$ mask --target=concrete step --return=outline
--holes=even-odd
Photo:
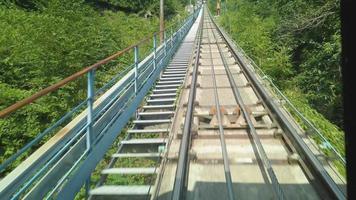
[[[152,167],[153,168],[113,168],[105,169],[100,172],[103,174],[153,174],[157,172],[156,168]]]

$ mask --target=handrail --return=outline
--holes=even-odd
[[[52,92],[55,91],[68,83],[73,81],[77,79],[87,73],[98,68],[103,65],[111,61],[127,52],[135,47],[145,43],[154,36],[166,31],[167,30],[178,24],[180,22],[175,22],[161,31],[154,32],[154,33],[147,36],[141,40],[129,46],[124,49],[119,51],[112,55],[104,59],[99,61],[94,64],[87,67],[73,74],[50,86],[45,88],[26,98],[15,103],[0,111],[0,118],[3,118],[14,112],[19,109]]]
[[[105,59],[78,72],[56,84],[58,88],[66,84],[65,81],[69,82],[88,72],[87,91],[87,98],[74,109],[87,105],[85,110],[81,111],[72,121],[60,130],[48,141],[22,162],[13,170],[0,181],[0,195],[4,198],[8,199],[15,194],[14,198],[24,194],[30,187],[32,191],[25,193],[29,198],[42,196],[35,199],[41,199],[45,191],[48,191],[60,185],[61,190],[65,191],[63,195],[72,196],[64,199],[70,199],[79,190],[85,179],[90,176],[95,167],[121,130],[128,121],[158,76],[162,68],[167,65],[169,60],[184,37],[192,23],[196,12],[188,17],[173,29],[177,32],[172,33],[171,37],[166,37],[163,44],[157,46],[156,33],[153,34],[153,48],[148,56],[142,60],[139,59],[138,45],[150,39],[146,38]],[[135,47],[134,63],[123,71],[118,72],[124,77],[118,74],[100,89],[97,91],[103,92],[102,88],[120,78],[118,82],[95,101],[94,80],[94,75],[95,69],[115,58]],[[5,169],[23,153],[49,133],[54,130],[52,127],[56,127],[76,111],[71,111],[48,129],[36,136],[36,138],[24,147],[17,153],[0,165],[0,172]],[[81,136],[71,147],[66,146],[71,139]],[[52,157],[63,149],[66,153],[58,157]],[[85,157],[81,156],[86,152],[90,152]],[[76,168],[75,172],[70,172],[72,168]],[[69,178],[67,177],[78,176],[79,178]],[[64,185],[63,179],[67,180]],[[77,174],[85,173],[85,175],[79,175]],[[47,95],[51,91],[46,91]],[[57,88],[49,88],[54,90]],[[78,160],[83,159],[79,163]],[[68,169],[70,173],[66,173]]]

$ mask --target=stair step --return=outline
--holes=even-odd
[[[158,80],[163,81],[176,81],[174,80],[179,81],[183,81],[184,79],[184,77],[170,77],[168,78],[162,77]]]
[[[113,154],[112,157],[117,158],[150,158],[161,157],[161,154],[159,153],[116,153],[118,154]]]
[[[177,69],[182,70],[186,70],[187,68],[187,66],[167,66],[169,67],[165,68],[165,70],[170,70],[175,69],[173,70]]]
[[[157,120],[171,118],[174,114],[174,112],[172,111],[159,111],[155,112],[139,112],[138,115],[139,115],[141,120]]]
[[[164,105],[171,104],[177,99],[173,98],[161,98],[159,99],[152,99],[146,100],[147,103],[151,105]]]
[[[186,72],[186,68],[184,69],[166,69],[165,72]]]
[[[173,104],[170,104],[166,105],[146,105],[142,107],[145,109],[167,109],[174,108],[175,105]]]
[[[152,94],[150,95],[151,99],[156,98],[162,98],[167,97],[165,98],[170,97],[174,97],[178,94],[176,93],[167,93],[163,94]]]
[[[168,85],[175,84],[179,84],[183,82],[183,80],[178,80],[180,81],[158,81],[157,84],[163,85],[167,85],[170,84]]]
[[[180,59],[178,60],[174,59],[169,63],[172,64],[187,64],[190,62],[188,60],[184,59]]]
[[[137,114],[141,116],[145,116],[160,115],[172,115],[175,113],[172,111],[164,111],[160,112],[141,112]]]
[[[157,172],[156,168],[152,167],[153,168],[113,168],[105,169],[101,171],[101,174],[153,174]]]
[[[178,72],[180,71],[176,72],[171,72],[167,71],[169,72],[164,72],[162,73],[166,75],[167,74],[177,74],[175,75],[182,74],[186,74],[186,71],[184,71]]]
[[[159,88],[176,88],[182,85],[180,84],[174,84],[170,85],[157,85],[154,87]]]
[[[172,121],[169,119],[156,119],[154,120],[134,120],[133,123],[136,124],[158,124],[165,123],[169,123]]]
[[[163,138],[149,138],[147,139],[136,139],[124,140],[119,143],[121,144],[162,144],[166,142],[167,141]]]
[[[132,129],[127,131],[129,132],[127,133],[167,133],[170,131],[167,129]]]
[[[92,195],[123,195],[128,196],[133,195],[131,196],[142,195],[148,195],[148,194],[150,191],[151,186],[149,185],[129,185],[131,186],[123,185],[104,185],[91,190],[90,190],[89,194]]]
[[[153,92],[155,94],[163,94],[172,92],[176,92],[178,89],[174,88],[176,89],[154,89]]]
[[[178,75],[172,74],[163,74],[162,73],[161,78],[176,77],[185,77],[185,74],[176,74]]]

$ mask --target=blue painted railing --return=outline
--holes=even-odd
[[[129,48],[134,50],[134,62],[125,68],[102,87],[96,91],[94,91],[96,66],[87,71],[87,98],[80,103],[51,126],[42,132],[34,139],[0,165],[0,172],[7,168],[32,147],[40,142],[46,136],[64,124],[68,119],[75,118],[48,141],[0,181],[0,199],[73,199],[82,186],[89,181],[91,174],[110,146],[132,116],[143,99],[159,75],[162,69],[166,66],[196,18],[199,8],[183,22],[173,34],[172,28],[169,36],[165,38],[161,45],[157,45],[156,33],[152,36],[153,47],[149,55],[140,62],[139,57],[139,43]],[[80,111],[80,115],[74,115]],[[113,54],[113,58],[118,56]],[[145,38],[144,42],[149,41]]]

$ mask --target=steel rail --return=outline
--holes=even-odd
[[[212,73],[212,78],[214,94],[214,98],[215,104],[218,123],[219,129],[219,135],[221,144],[223,160],[225,175],[226,182],[228,194],[228,199],[233,200],[234,198],[234,194],[233,190],[231,173],[227,150],[226,145],[224,134],[224,129],[222,123],[222,121],[219,98],[217,88],[217,86],[213,61],[212,50],[211,45],[213,44],[210,39],[209,34],[208,36],[208,41],[210,56],[211,67]],[[219,48],[219,52],[221,53],[220,50]],[[214,34],[213,32],[213,36],[214,38]]]
[[[172,200],[178,200],[185,199],[185,192],[186,182],[188,174],[187,171],[187,167],[189,159],[189,149],[191,138],[191,130],[193,115],[193,110],[196,91],[197,75],[198,68],[199,64],[200,51],[200,47],[202,31],[204,11],[203,7],[202,14],[200,21],[199,27],[199,31],[200,36],[198,39],[198,45],[197,43],[198,49],[195,58],[194,68],[193,70],[190,90],[189,93],[189,97],[187,107],[186,117],[185,117],[183,130],[180,148],[179,150],[179,154],[177,168],[175,178],[172,195]]]
[[[250,131],[249,132],[253,138],[253,140],[258,148],[258,152],[262,159],[264,166],[266,169],[272,182],[272,185],[276,195],[278,199],[282,200],[285,199],[285,196],[274,171],[266,153],[259,138],[257,133],[250,116],[249,112],[248,112],[241,95],[239,91],[235,81],[230,70],[225,57],[222,52],[220,46],[217,42],[216,44],[218,47],[219,53],[222,59],[225,70],[228,76],[229,82],[232,87],[235,98],[239,105],[247,122]],[[214,32],[212,30],[215,41],[217,41],[217,38]]]
[[[287,135],[293,146],[301,157],[302,160],[307,163],[308,168],[316,178],[314,176],[313,180],[319,183],[321,183],[328,193],[333,199],[347,199],[346,195],[326,171],[322,164],[320,162],[299,135],[297,131],[287,117],[283,113],[278,106],[270,96],[266,90],[258,80],[254,74],[254,73],[246,64],[240,56],[237,49],[233,48],[233,43],[225,33],[221,31],[219,27],[213,19],[212,21],[215,25],[217,30],[225,41],[232,54],[238,63],[246,77],[249,82],[250,82],[266,104],[269,110],[274,113],[278,122],[281,126],[281,127]]]

